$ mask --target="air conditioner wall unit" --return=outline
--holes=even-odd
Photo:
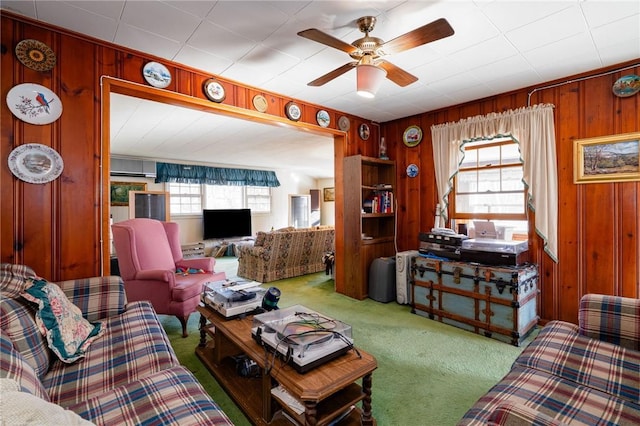
[[[112,157],[110,165],[110,174],[116,176],[128,176],[141,177],[156,178],[156,162],[147,160],[116,158]]]

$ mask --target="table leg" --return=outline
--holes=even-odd
[[[207,320],[204,315],[200,314],[199,326],[200,334],[200,338],[199,347],[205,347],[206,343],[206,332],[205,328],[206,326]]]
[[[317,403],[313,401],[304,401],[305,409],[305,426],[315,426],[317,423]]]
[[[362,382],[362,390],[365,395],[362,404],[362,418],[361,416],[363,426],[370,426],[374,425],[374,423],[371,411],[371,407],[372,379],[372,374],[368,374],[363,377]]]

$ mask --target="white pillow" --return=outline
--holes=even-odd
[[[0,405],[0,424],[5,425],[24,425],[55,426],[64,425],[73,426],[77,426],[96,425],[84,419],[77,414],[58,405],[46,401],[27,392],[21,392],[18,383],[12,379],[4,378],[0,378],[0,393],[2,396],[2,402]]]

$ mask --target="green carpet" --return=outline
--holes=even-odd
[[[430,425],[439,426],[454,425],[480,396],[506,374],[515,359],[522,349],[410,313],[410,307],[393,302],[385,304],[368,299],[358,301],[334,292],[334,281],[323,272],[270,283],[282,291],[279,307],[301,304],[351,325],[356,346],[374,355],[378,362],[378,368],[373,375],[372,409],[378,425]],[[192,371],[205,388],[236,425],[249,425],[250,423],[212,377],[193,352],[199,341],[198,323],[199,315],[195,314],[189,318],[189,338],[182,338],[178,320],[174,317],[160,316],[180,362]],[[224,270],[228,276],[234,276],[238,261],[233,258],[217,259],[216,270]]]

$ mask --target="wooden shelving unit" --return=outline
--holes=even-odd
[[[344,294],[357,299],[365,299],[368,295],[368,275],[370,264],[375,258],[391,256],[395,254],[394,242],[395,234],[395,202],[396,174],[394,161],[358,155],[344,158],[344,212],[345,234],[345,290]],[[372,209],[368,200],[376,197],[389,199],[386,209]]]

